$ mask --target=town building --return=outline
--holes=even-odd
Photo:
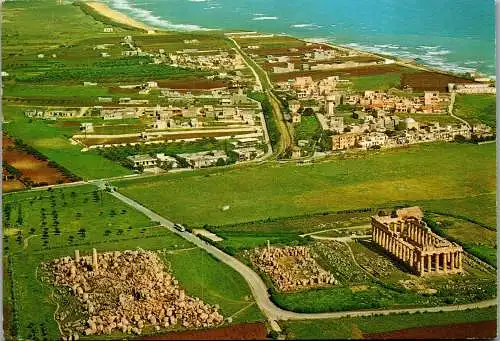
[[[237,148],[231,151],[231,152],[235,154],[237,158],[237,161],[245,161],[252,160],[259,156],[263,154],[263,151],[260,150],[254,147],[247,147],[243,148]]]
[[[200,152],[194,153],[190,153],[178,154],[177,157],[185,161],[190,167],[195,168],[202,168],[215,166],[220,158],[225,162],[229,159],[225,152],[221,151],[214,150],[212,151]]]
[[[332,150],[340,150],[349,149],[355,147],[357,139],[357,135],[356,134],[348,133],[344,133],[346,134],[332,135]]]
[[[373,216],[371,221],[372,229],[372,241],[404,263],[415,273],[420,276],[441,275],[462,272],[463,250],[461,246],[435,234],[422,219],[423,215],[422,210],[418,207],[411,207],[397,210],[391,216]]]
[[[136,169],[141,168],[145,169],[148,168],[152,168],[157,166],[157,160],[156,158],[146,154],[143,154],[139,155],[135,155],[127,157],[127,159],[131,161],[133,163],[133,167]]]
[[[459,84],[449,83],[448,86],[449,92],[452,92],[464,94],[496,94],[496,87],[488,83],[471,83]]]
[[[174,157],[166,155],[163,153],[157,153],[156,155],[156,159],[157,159],[159,164],[161,167],[165,167],[167,166],[170,168],[178,168],[179,166],[178,160],[174,158]]]

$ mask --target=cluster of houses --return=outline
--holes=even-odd
[[[205,51],[199,51],[196,49],[185,49],[174,53],[169,53],[168,58],[169,64],[175,67],[185,67],[206,70],[219,70],[228,71],[241,70],[247,67],[243,59],[238,53],[234,52],[220,51],[208,53]]]
[[[156,171],[158,168],[166,170],[184,168],[188,167],[194,169],[225,165],[236,162],[243,162],[252,160],[264,156],[264,151],[258,147],[260,140],[256,138],[243,138],[230,142],[233,148],[227,152],[219,150],[204,151],[192,153],[180,153],[173,156],[166,155],[163,153],[158,153],[154,155],[143,154],[128,156],[127,159],[132,167],[137,170],[144,171]]]
[[[462,84],[448,83],[448,89],[450,93],[472,94],[496,94],[496,88],[491,82],[489,78],[485,78],[484,82],[474,83],[466,83]],[[479,79],[482,80],[484,79]]]
[[[360,106],[366,109],[381,109],[387,111],[405,113],[423,113],[427,114],[436,113],[441,113],[446,112],[450,99],[448,95],[444,95],[437,91],[428,91],[424,92],[424,96],[417,96],[409,97],[396,95],[386,92],[369,90],[371,91],[366,91],[362,94],[352,94],[343,97],[343,103],[352,105],[353,106]]]
[[[290,113],[290,118],[293,123],[297,123],[301,121],[301,115],[300,111],[303,107],[301,100],[313,100],[317,102],[317,105],[309,105],[314,111],[318,111],[317,116],[324,130],[328,129],[335,131],[343,128],[339,121],[341,117],[336,116],[336,107],[340,104],[348,104],[353,107],[362,108],[364,111],[358,111],[359,115],[365,115],[366,112],[380,112],[382,116],[391,113],[422,113],[427,114],[444,113],[448,108],[450,100],[449,96],[440,94],[438,91],[425,91],[423,96],[404,97],[385,92],[373,91],[366,91],[362,94],[355,94],[345,95],[343,92],[336,89],[337,83],[347,84],[336,76],[332,76],[317,82],[312,81],[311,77],[297,77],[291,86],[292,88],[297,90],[296,94],[299,100],[292,100],[288,101],[288,106]],[[299,93],[305,93],[305,96],[300,96]]]
[[[297,77],[286,82],[281,82],[277,83],[277,88],[291,96],[302,100],[313,99],[318,100],[323,99],[324,96],[329,95],[339,95],[338,87],[344,87],[351,84],[351,81],[342,79],[338,76],[330,76],[315,82],[311,76],[305,76],[303,77]]]
[[[221,49],[209,50],[200,50],[196,48],[188,48],[170,53],[161,48],[157,52],[153,53],[144,51],[139,47],[135,45],[132,36],[125,36],[120,44],[126,49],[122,52],[122,56],[131,57],[139,56],[140,57],[152,57],[152,64],[166,64],[176,67],[191,68],[201,70],[220,71],[219,78],[228,78],[236,82],[235,86],[239,86],[245,79],[242,73],[238,75],[228,75],[226,71],[234,71],[238,72],[246,68],[245,60],[239,54],[234,51],[225,51]],[[200,42],[196,39],[183,40],[185,44],[197,45]],[[94,47],[94,49],[105,49],[113,44],[105,44]],[[102,57],[109,57],[108,52],[101,52]],[[143,89],[141,94],[147,94],[149,89]]]
[[[458,138],[463,139],[476,139],[481,140],[494,138],[494,133],[491,128],[483,124],[471,127],[466,124],[454,124],[442,125],[438,123],[422,124],[409,117],[402,119],[396,114],[409,114],[413,113],[428,114],[444,113],[449,109],[450,101],[450,94],[441,94],[437,91],[427,91],[421,96],[399,96],[390,92],[372,91],[366,91],[360,94],[345,95],[343,91],[336,89],[336,85],[339,81],[339,77],[331,77],[315,83],[310,77],[298,77],[292,82],[288,83],[289,90],[308,91],[307,102],[303,98],[287,101],[292,123],[299,123],[306,108],[310,108],[317,118],[323,130],[332,132],[332,150],[339,150],[357,148],[365,149],[376,148],[389,148],[408,144],[437,141],[452,141]],[[351,123],[347,124],[343,121],[345,116],[336,113],[339,104],[350,104],[353,109]]]
[[[306,53],[297,48],[289,48],[286,54],[282,55],[267,55],[265,58],[266,65],[270,67],[273,73],[287,73],[297,71],[333,70],[340,69],[366,66],[384,63],[384,60],[356,61],[345,57],[352,57],[360,55],[356,51],[345,49],[334,49],[321,44],[320,46],[312,48],[306,48]],[[246,47],[249,50],[256,50],[260,48],[259,46],[251,45]],[[251,57],[259,57],[254,53],[250,52]],[[306,43],[306,46],[312,46],[314,43]]]
[[[29,109],[24,112],[27,117],[33,118],[55,120],[62,118],[100,117],[104,120],[114,120],[143,117],[155,119],[157,122],[153,123],[152,128],[157,129],[164,129],[170,127],[167,123],[171,122],[170,119],[176,116],[184,118],[189,118],[204,117],[210,120],[217,120],[219,125],[225,124],[229,125],[236,124],[255,125],[260,117],[259,113],[261,109],[260,103],[246,96],[241,90],[236,93],[231,93],[227,91],[213,91],[214,95],[202,96],[199,98],[216,100],[217,104],[204,105],[200,106],[191,105],[183,106],[136,106],[149,104],[141,99],[139,103],[129,98],[120,98],[118,105],[122,106],[105,106],[97,105],[92,107],[49,109]],[[199,124],[190,125],[193,127],[199,127]],[[152,86],[149,84],[155,82],[148,82],[146,86]],[[172,128],[176,125],[172,123]]]
[[[332,138],[332,150],[340,150],[356,148],[368,149],[375,148],[388,148],[417,143],[440,141],[453,141],[458,138],[469,139],[473,136],[484,139],[493,137],[494,133],[491,128],[483,124],[476,125],[471,127],[466,124],[452,124],[442,125],[436,122],[427,124],[420,123],[409,117],[401,119],[396,115],[388,115],[386,112],[381,111],[370,115],[363,112],[357,112],[353,115],[364,123],[344,125],[343,121],[343,117],[336,117],[335,122],[330,128],[333,133]]]

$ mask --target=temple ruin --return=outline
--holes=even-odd
[[[410,207],[398,210],[390,216],[373,216],[371,221],[372,229],[372,240],[411,268],[418,276],[439,275],[462,272],[462,268],[463,250],[461,246],[435,234],[431,230],[422,219],[423,215],[422,210],[418,207]]]

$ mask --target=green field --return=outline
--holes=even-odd
[[[352,90],[356,91],[375,90],[386,90],[392,88],[396,88],[400,86],[400,81],[401,73],[386,73],[378,75],[358,76],[350,76],[345,78],[348,79],[352,82]]]
[[[465,119],[471,124],[484,123],[489,126],[496,127],[496,95],[473,94],[475,95],[457,95],[454,109],[454,113],[458,116]]]
[[[3,304],[10,304],[6,309],[15,308],[10,321],[18,336],[25,338],[42,338],[46,334],[47,339],[56,339],[59,335],[53,316],[58,304],[65,304],[72,301],[66,297],[53,296],[53,287],[43,284],[37,274],[39,263],[63,256],[73,255],[76,248],[84,255],[89,254],[94,247],[100,252],[114,250],[134,249],[138,247],[151,250],[167,249],[166,258],[173,272],[189,295],[200,297],[210,304],[219,304],[225,317],[233,316],[233,321],[237,322],[261,320],[262,316],[253,301],[250,290],[238,273],[169,231],[154,224],[148,218],[133,210],[107,193],[96,191],[93,186],[88,185],[49,191],[36,191],[12,194],[3,196],[4,248],[4,260],[7,260],[8,270],[4,279],[4,291],[8,296],[13,291],[13,300],[6,298]],[[37,314],[32,314],[33,307],[37,307]]]
[[[374,153],[354,154],[338,159],[306,166],[298,166],[294,164],[266,164],[258,166],[230,169],[207,170],[195,173],[168,175],[146,180],[116,181],[119,191],[137,200],[166,217],[194,226],[231,224],[264,219],[369,207],[388,207],[403,203],[411,204],[430,200],[440,203],[445,211],[458,210],[453,201],[442,201],[456,198],[460,203],[472,202],[472,208],[481,207],[484,194],[495,195],[495,145],[465,145],[436,143],[414,146],[408,149],[388,150]],[[495,208],[488,205],[481,210],[475,211],[477,220],[492,221],[495,214]],[[231,208],[225,212],[220,209],[227,204]]]
[[[474,322],[491,320],[495,320],[497,316],[497,310],[495,306],[491,308],[479,309],[466,311],[412,314],[349,318],[301,321],[284,321],[280,323],[288,339],[352,339],[360,338],[360,333],[376,333],[408,328],[412,328],[470,322]]]
[[[4,131],[11,136],[21,140],[30,145],[52,160],[63,166],[75,174],[85,179],[93,179],[132,174],[131,171],[117,164],[98,155],[96,151],[86,152],[81,152],[82,146],[71,144],[69,139],[75,131],[75,127],[67,127],[56,124],[52,121],[31,120],[25,116],[22,108],[18,107],[4,106],[3,110],[4,118],[7,122],[3,126]]]
[[[310,116],[302,116],[300,123],[296,124],[294,128],[295,132],[295,140],[309,140],[313,139],[318,136],[321,132],[321,127],[315,115]]]

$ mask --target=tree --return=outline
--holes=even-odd
[[[308,107],[306,108],[305,108],[302,114],[302,115],[307,116],[313,116],[314,114],[314,110],[312,108]]]
[[[23,224],[23,217],[22,208],[20,204],[18,207],[18,216],[16,222],[18,226],[22,226]]]
[[[223,158],[219,158],[216,163],[216,166],[222,166],[226,165],[226,163],[224,159]]]

